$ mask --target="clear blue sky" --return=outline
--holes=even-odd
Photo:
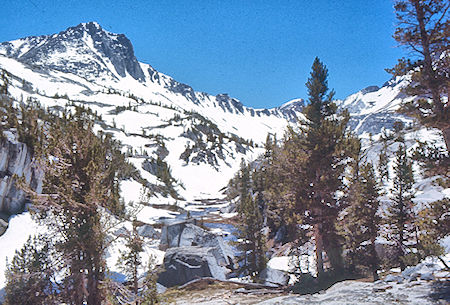
[[[329,68],[329,86],[335,89],[339,99],[370,85],[381,85],[391,77],[383,69],[392,66],[403,53],[391,37],[394,30],[395,19],[391,0],[228,0],[137,0],[99,0],[93,1],[77,0],[2,0],[0,19],[0,42],[33,35],[52,34],[83,22],[96,21],[110,32],[123,33],[132,41],[138,60],[150,64],[158,70],[192,86],[196,90],[213,94],[226,93],[241,100],[246,105],[256,107],[274,107],[296,97],[307,98],[305,86],[314,57],[318,56]]]

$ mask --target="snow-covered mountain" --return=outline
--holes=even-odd
[[[135,164],[156,194],[151,200],[170,202],[218,197],[222,188],[236,171],[242,158],[248,160],[254,158],[263,151],[263,144],[268,133],[282,136],[287,125],[303,120],[301,110],[305,103],[304,99],[294,99],[277,108],[267,109],[254,109],[243,105],[240,101],[225,94],[213,95],[196,91],[188,85],[179,82],[136,59],[131,42],[122,34],[110,33],[94,22],[78,24],[57,34],[26,38],[0,43],[0,68],[9,75],[9,93],[18,99],[35,99],[49,107],[60,107],[68,103],[82,104],[97,112],[101,118],[97,128],[111,133],[122,142],[131,162]],[[401,91],[409,79],[399,77],[388,82],[381,87],[370,86],[337,103],[341,109],[347,109],[351,115],[350,128],[363,138],[376,137],[384,129],[391,129],[394,122],[400,120],[412,127],[415,121],[395,112],[406,97]],[[123,185],[125,200],[140,200],[140,184],[134,181],[125,181]],[[158,176],[157,162],[161,167],[161,161],[171,168],[171,174],[179,183],[169,186],[165,185]],[[171,189],[178,193],[177,199],[167,195]]]
[[[262,145],[268,133],[282,134],[285,127],[301,118],[302,99],[273,109],[254,109],[243,105],[240,101],[225,94],[213,95],[196,91],[191,87],[157,71],[147,64],[141,63],[136,59],[131,42],[122,34],[114,34],[102,29],[99,24],[91,21],[49,36],[29,37],[0,44],[0,68],[6,71],[10,77],[9,93],[19,99],[33,98],[50,107],[57,107],[72,102],[90,107],[102,117],[100,128],[112,133],[124,144],[124,150],[129,153],[131,161],[142,171],[142,175],[153,185],[156,192],[162,193],[154,165],[158,157],[171,167],[173,177],[180,182],[175,188],[182,199],[191,200],[200,197],[217,197],[220,190],[237,169],[241,159],[250,159],[262,152]],[[127,200],[139,200],[139,184],[124,182],[124,192]]]
[[[347,109],[351,115],[349,126],[351,130],[360,135],[367,134],[378,135],[383,128],[392,129],[393,123],[397,121],[401,121],[407,124],[413,124],[412,119],[396,112],[402,102],[412,99],[412,97],[407,97],[401,90],[408,85],[409,81],[407,77],[397,77],[387,82],[380,88],[377,86],[370,86],[360,91],[349,96],[344,101],[336,101],[341,109]]]

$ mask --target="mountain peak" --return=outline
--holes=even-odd
[[[282,110],[291,110],[302,111],[303,107],[305,106],[305,102],[304,99],[300,98],[295,98],[297,99],[293,99],[283,104],[279,107]]]
[[[112,39],[114,39],[118,37],[127,37],[123,34],[118,34],[110,32],[106,30],[98,23],[94,21],[89,21],[91,22],[87,22],[81,23],[75,26],[67,28],[66,30],[59,33],[58,35],[62,35],[70,33],[78,32],[79,33],[86,33],[86,34],[91,36],[102,35],[107,36]]]
[[[94,27],[100,30],[102,30],[102,28],[99,23],[98,23],[95,21],[89,21],[91,22],[81,23],[76,27],[83,27],[87,28],[90,27]]]
[[[135,79],[141,81],[145,80],[144,74],[134,54],[133,46],[128,38],[123,34],[117,34],[106,31],[96,22],[79,23],[77,26],[71,27],[57,34],[35,37],[29,37],[10,42],[5,42],[0,44],[0,53],[10,57],[15,58],[25,63],[71,73],[81,76],[89,80],[100,79],[117,79],[129,75]]]

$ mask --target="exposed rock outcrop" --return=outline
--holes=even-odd
[[[225,280],[227,276],[234,268],[234,254],[230,246],[223,241],[223,238],[205,230],[187,221],[180,221],[169,224],[163,227],[161,235],[161,249],[168,249],[164,258],[164,272],[160,274],[158,282],[167,287],[184,284],[197,278],[210,277],[221,280]]]
[[[159,275],[158,282],[166,287],[171,287],[183,284],[195,279],[205,277],[211,277],[225,281],[227,270],[225,267],[219,265],[214,254],[214,248],[211,247],[189,246],[168,249],[164,258],[164,271]]]
[[[8,227],[8,222],[0,217],[0,236],[4,234],[4,233]]]
[[[43,171],[37,168],[36,164],[33,161],[32,153],[25,144],[16,141],[16,138],[10,131],[5,132],[6,138],[4,141],[0,142],[0,213],[9,214],[16,214],[24,210],[26,201],[26,197],[24,192],[18,189],[13,178],[14,174],[20,177],[24,177],[25,181],[34,189],[39,192],[42,190],[43,175]]]
[[[154,229],[154,227],[150,225],[146,224],[143,225],[138,227],[137,228],[137,233],[142,237],[144,237],[154,239],[160,238],[160,233]]]
[[[163,227],[161,234],[161,240],[160,247],[163,249],[177,247],[193,246],[212,247],[212,251],[217,260],[218,264],[221,266],[227,266],[232,269],[234,254],[230,246],[224,242],[223,238],[205,230],[191,223],[185,221],[181,221]]]

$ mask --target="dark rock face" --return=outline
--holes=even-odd
[[[224,280],[234,267],[234,254],[230,246],[225,243],[221,237],[207,231],[191,223],[184,221],[180,221],[163,227],[161,235],[161,249],[168,249],[165,255],[164,262],[164,272],[160,274],[158,282],[167,287],[184,284],[197,278],[208,277]]]
[[[25,178],[25,182],[38,192],[42,191],[43,172],[39,170],[33,160],[31,153],[25,144],[14,141],[14,136],[9,132],[4,132],[8,134],[8,138],[4,142],[0,144],[0,213],[10,214],[16,214],[23,211],[26,201],[26,197],[23,191],[18,189],[13,179],[13,175]]]
[[[167,88],[173,92],[176,93],[180,94],[185,97],[189,100],[193,102],[194,104],[198,104],[199,102],[195,94],[195,92],[191,86],[178,82],[172,79],[170,79],[169,84],[165,87]]]
[[[112,65],[118,75],[125,77],[127,73],[137,80],[144,81],[144,74],[134,54],[133,46],[126,36],[122,34],[116,34],[110,33],[104,30],[95,22],[89,23],[83,23],[54,35],[34,37],[30,37],[22,39],[23,44],[16,48],[9,42],[0,43],[0,48],[4,49],[7,56],[12,57],[31,65],[44,66],[48,68],[71,73],[90,79],[94,79],[100,77],[104,74],[114,77],[114,75],[107,66]],[[57,56],[58,52],[62,56]]]
[[[292,121],[296,121],[298,118],[297,114],[303,111],[303,109],[305,106],[305,102],[303,99],[299,99],[292,102],[282,106],[278,108],[281,113]]]
[[[374,85],[375,86],[369,86],[361,90],[361,93],[364,94],[374,92],[379,90],[380,88],[378,86]]]
[[[391,112],[381,112],[367,115],[359,115],[351,116],[348,125],[348,129],[355,131],[359,135],[365,132],[375,134],[381,133],[383,129],[393,129],[393,124],[398,121],[403,121],[408,118],[400,114],[396,114]]]
[[[217,279],[225,280],[225,268],[218,265],[213,252],[214,249],[210,247],[191,246],[168,249],[164,258],[164,271],[159,275],[158,282],[159,283],[166,287],[171,287],[184,284],[195,279],[205,277],[213,277]]]
[[[230,95],[226,94],[218,94],[220,95],[216,95],[216,100],[221,108],[225,111],[228,112],[234,113],[233,109],[236,109],[238,112],[243,113],[243,107],[242,103],[235,99],[228,96]]]
[[[226,266],[232,269],[233,267],[234,254],[230,246],[224,242],[222,237],[209,232],[191,223],[187,223],[183,221],[166,226],[163,227],[161,234],[161,239],[160,248],[170,248],[192,246],[198,246],[210,248],[219,266]]]
[[[239,114],[243,114],[247,111],[252,117],[256,116],[260,117],[264,115],[267,116],[272,116],[283,117],[288,120],[292,122],[297,122],[298,118],[297,114],[300,112],[304,105],[304,100],[298,101],[287,107],[280,107],[272,109],[265,109],[257,110],[250,108],[245,107],[240,101],[236,99],[231,97],[227,94],[219,94],[215,96],[215,98],[218,105],[225,112],[227,112]]]

